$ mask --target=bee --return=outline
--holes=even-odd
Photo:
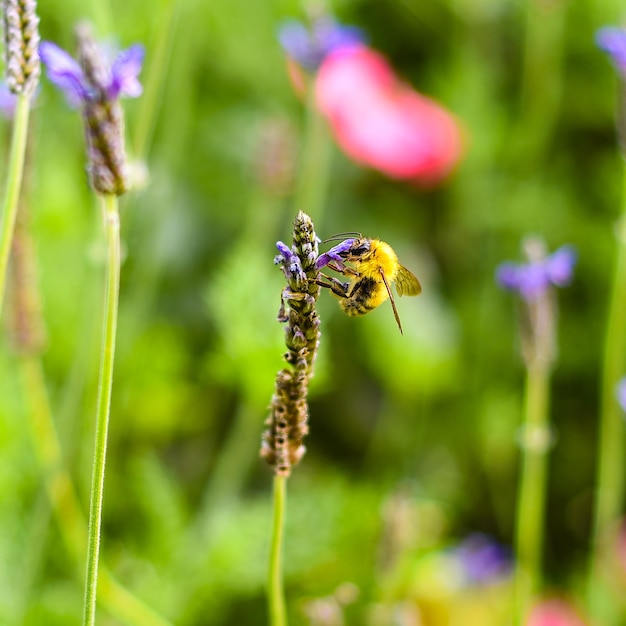
[[[321,286],[330,289],[340,300],[339,305],[345,313],[351,316],[363,315],[377,307],[389,298],[398,327],[402,335],[403,330],[390,285],[394,282],[399,296],[407,295],[414,296],[421,294],[421,285],[413,273],[399,263],[396,253],[390,245],[378,239],[360,236],[346,239],[318,257],[316,264],[318,269],[327,267],[349,278],[350,282],[345,283],[335,278],[321,274],[322,278],[316,282]]]

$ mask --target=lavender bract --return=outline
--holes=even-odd
[[[544,294],[551,285],[560,287],[568,285],[571,281],[573,274],[573,270],[577,257],[575,250],[570,246],[563,246],[546,258],[525,264],[518,264],[510,262],[505,262],[498,267],[496,275],[497,282],[504,288],[513,291],[517,291],[526,301],[532,301]]]
[[[294,20],[285,22],[279,30],[278,38],[289,57],[295,61],[303,68],[308,71],[313,72],[317,70],[327,55],[340,49],[364,43],[365,37],[362,31],[357,27],[340,25],[331,18],[327,17],[321,17],[313,21],[310,28],[301,22]]]

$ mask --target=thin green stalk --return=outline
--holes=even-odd
[[[600,427],[597,460],[597,471],[592,542],[592,558],[589,583],[589,609],[592,617],[602,610],[598,587],[602,577],[602,565],[604,549],[614,526],[621,514],[624,496],[624,427],[619,406],[615,397],[616,384],[624,372],[624,347],[626,343],[626,165],[624,171],[624,188],[622,202],[622,216],[617,228],[617,247],[612,289],[609,304],[607,326],[604,346],[601,391]]]
[[[94,626],[95,620],[102,507],[108,427],[112,386],[117,319],[120,269],[120,229],[117,197],[111,194],[103,196],[103,202],[106,225],[108,250],[107,265],[107,276],[104,315],[104,322],[97,408],[94,459],[90,500],[87,552],[87,565],[83,621],[83,626]]]
[[[537,161],[545,158],[547,148],[559,118],[559,109],[562,97],[562,63],[567,2],[546,3],[542,0],[528,0],[525,4],[525,30],[521,86],[521,112],[518,119],[515,149],[514,153],[520,165],[528,167],[536,167]]]
[[[30,108],[30,101],[28,95],[22,94],[17,97],[16,106],[13,123],[13,131],[8,166],[6,187],[2,213],[2,222],[0,236],[0,312],[1,314],[6,289],[7,273],[17,212],[23,172],[28,133],[28,128]]]
[[[305,131],[298,175],[298,185],[296,191],[294,203],[297,209],[307,213],[319,227],[322,221],[321,217],[323,213],[328,186],[332,151],[332,144],[325,121],[316,108],[313,82],[309,81]]]
[[[528,612],[539,587],[541,579],[541,562],[543,547],[543,531],[546,493],[547,457],[549,442],[548,408],[549,404],[549,369],[541,363],[528,366],[527,373],[525,395],[525,414],[521,440],[523,453],[522,467],[517,502],[515,548],[517,561],[515,579],[514,625],[525,625]]]
[[[286,477],[275,475],[273,486],[273,501],[274,505],[269,568],[268,591],[270,626],[287,626],[287,620],[283,580],[282,553],[286,492]]]

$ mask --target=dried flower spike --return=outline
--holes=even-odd
[[[289,476],[292,466],[301,459],[305,451],[302,441],[308,430],[308,415],[307,392],[319,341],[319,318],[314,308],[321,288],[316,283],[319,273],[316,264],[318,254],[317,239],[311,219],[301,211],[295,219],[292,249],[281,242],[276,243],[279,251],[274,263],[281,266],[287,280],[287,287],[283,289],[278,320],[286,323],[285,340],[288,350],[284,357],[290,367],[282,369],[277,375],[275,392],[270,407],[271,413],[266,422],[267,430],[263,433],[261,456],[274,468],[277,475]]]
[[[17,95],[22,94],[30,96],[34,93],[40,76],[40,62],[38,48],[40,39],[38,29],[39,19],[36,13],[36,0],[3,0],[3,10],[6,82],[12,93]]]
[[[41,57],[47,67],[49,77],[65,94],[71,106],[81,106],[84,119],[88,156],[88,167],[92,186],[98,193],[120,195],[128,189],[126,156],[125,152],[123,115],[119,100],[120,96],[137,97],[143,90],[137,78],[143,61],[144,51],[143,46],[135,45],[121,52],[111,64],[94,40],[88,27],[83,24],[77,28],[78,50],[78,62],[67,53],[50,42],[43,42],[40,47]]]

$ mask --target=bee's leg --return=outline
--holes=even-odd
[[[334,294],[338,296],[343,298],[347,298],[348,296],[350,285],[349,283],[344,283],[335,278],[331,277],[321,274],[323,280],[317,280],[316,283],[322,287],[330,289]]]
[[[338,272],[344,276],[348,276],[352,277],[357,278],[361,277],[361,274],[356,270],[350,267],[346,266],[339,266],[333,263],[329,263],[328,267],[334,271]],[[324,275],[322,275],[326,278],[331,278]]]

